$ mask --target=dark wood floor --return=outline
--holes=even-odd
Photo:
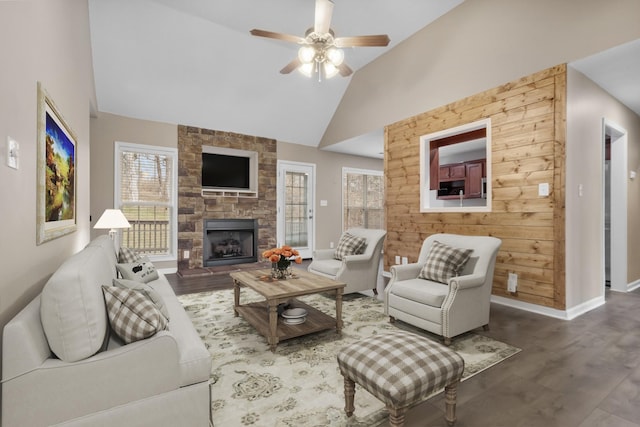
[[[522,352],[462,383],[459,388],[457,411],[458,419],[456,427],[640,427],[640,292],[625,294],[608,292],[605,305],[571,321],[559,320],[511,308],[493,304],[489,331],[477,331],[520,348]],[[411,409],[407,414],[406,427],[444,427],[444,401],[442,396],[438,396]],[[232,283],[228,276],[182,279],[168,275],[170,281],[182,291],[232,287]]]

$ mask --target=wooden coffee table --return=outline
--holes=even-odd
[[[255,270],[229,273],[234,282],[234,311],[236,317],[240,315],[255,328],[259,333],[267,338],[271,351],[274,352],[278,343],[283,340],[333,328],[340,334],[342,327],[342,294],[346,284],[323,277],[300,269],[296,269],[292,278],[285,280],[275,280],[270,278],[270,270]],[[329,292],[335,294],[336,308],[336,317],[334,318],[296,299],[296,297],[318,293]],[[279,303],[290,303],[291,307],[300,307],[306,309],[308,313],[305,322],[297,325],[285,324],[278,316],[277,309]],[[246,286],[264,297],[264,301],[245,304],[240,305],[240,290],[241,286]]]

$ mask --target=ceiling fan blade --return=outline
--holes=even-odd
[[[353,73],[353,70],[348,66],[344,63],[342,63],[337,67],[339,72],[341,76],[346,77],[347,77]]]
[[[295,58],[283,68],[280,71],[281,74],[288,74],[299,67],[301,65],[301,61],[297,58]]]
[[[280,40],[296,43],[304,43],[304,38],[297,36],[286,34],[257,29],[253,29],[249,32],[255,36],[270,38]]]
[[[331,0],[316,0],[315,11],[315,18],[314,31],[318,34],[325,34],[329,32],[332,15],[333,8],[334,4]]]
[[[364,47],[387,46],[390,40],[387,34],[383,34],[381,35],[366,35],[362,36],[340,37],[336,38],[334,41],[335,46],[340,48],[347,47]]]

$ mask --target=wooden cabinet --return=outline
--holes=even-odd
[[[483,180],[486,176],[485,169],[485,158],[477,160],[439,166],[439,184],[438,199],[455,199],[460,197],[460,191],[463,191],[463,199],[475,198],[479,198],[483,196]]]
[[[448,165],[441,166],[439,174],[440,180],[455,179],[465,178],[466,172],[465,163],[460,164]]]

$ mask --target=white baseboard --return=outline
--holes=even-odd
[[[640,279],[628,284],[627,287],[627,292],[630,292],[640,288]]]
[[[175,268],[168,268],[158,269],[158,271],[166,275],[167,274],[172,274],[177,272],[177,267]]]
[[[604,304],[605,302],[604,296],[598,297],[567,310],[559,310],[511,299],[498,296],[492,295],[490,300],[494,303],[519,309],[563,320],[571,320],[579,316]]]

